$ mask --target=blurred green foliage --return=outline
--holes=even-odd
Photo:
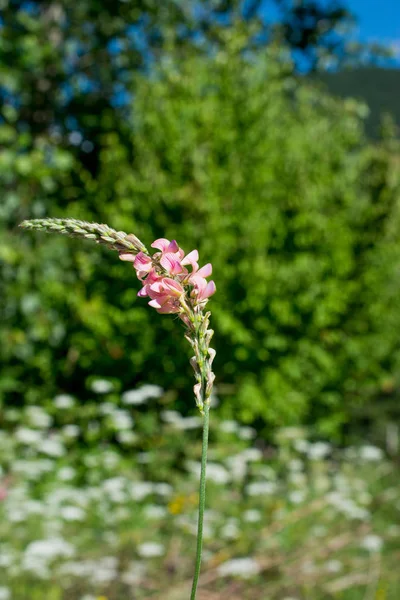
[[[128,138],[115,131],[103,133],[98,174],[95,178],[67,151],[53,146],[45,136],[31,139],[8,124],[1,124],[0,176],[3,202],[0,211],[3,231],[0,248],[4,291],[1,300],[5,319],[1,331],[2,374],[0,388],[10,402],[32,401],[61,389],[84,395],[85,381],[91,373],[120,379],[124,387],[142,380],[178,390],[180,409],[193,404],[186,385],[191,376],[187,361],[189,352],[180,324],[169,317],[159,317],[135,296],[139,286],[133,271],[105,250],[70,240],[21,233],[8,229],[24,218],[47,216],[93,219],[136,234],[147,244],[157,237],[176,238],[187,252],[197,246],[203,262],[212,261],[218,292],[211,302],[215,332],[217,383],[231,394],[223,396],[222,411],[244,421],[277,426],[312,420],[325,435],[333,435],[348,421],[352,407],[395,390],[400,376],[400,327],[399,150],[395,139],[372,146],[364,136],[362,104],[334,99],[293,76],[292,66],[279,46],[254,55],[242,51],[247,41],[239,34],[226,30],[224,48],[209,57],[173,48],[149,76],[135,76],[135,96]]]

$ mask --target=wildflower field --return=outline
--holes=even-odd
[[[0,436],[1,483],[0,490],[0,600],[116,600],[148,598],[174,600],[188,598],[194,560],[197,513],[201,418],[197,416],[181,417],[162,388],[148,384],[137,389],[121,391],[115,381],[97,378],[90,381],[91,402],[83,403],[70,395],[60,394],[46,404],[6,409],[2,416]],[[215,396],[210,438],[204,562],[199,591],[200,599],[321,600],[331,598],[346,600],[397,600],[400,596],[400,575],[397,567],[400,556],[400,488],[398,467],[380,448],[367,444],[342,449],[312,438],[312,433],[300,428],[277,429],[275,443],[267,445],[252,428],[218,417],[218,400]]]

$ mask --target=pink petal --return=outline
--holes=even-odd
[[[122,252],[119,254],[119,258],[123,261],[135,262],[136,256],[135,254]]]
[[[148,305],[152,307],[157,309],[161,308],[161,306],[158,302],[158,301],[154,299],[149,302],[148,301]]]
[[[162,282],[166,291],[168,290],[170,294],[171,295],[177,297],[181,296],[184,292],[184,288],[177,282],[174,280],[170,278],[163,278]]]
[[[159,309],[156,311],[160,314],[167,314],[176,313],[180,312],[180,307],[178,307],[174,304],[171,302],[169,302],[165,304]]]
[[[157,281],[161,280],[161,278],[153,268],[149,273],[146,279],[146,284],[150,284],[149,285],[156,282]]]
[[[193,250],[188,254],[186,256],[181,262],[182,265],[190,264],[192,265],[198,261],[199,257],[198,251],[197,250]]]
[[[207,285],[205,289],[203,291],[201,295],[201,299],[203,300],[208,298],[216,292],[216,287],[214,281],[210,281]]]
[[[151,247],[161,250],[162,252],[166,252],[170,243],[170,241],[168,239],[164,238],[160,238],[156,240],[151,244]]]
[[[138,297],[146,297],[148,296],[147,285],[144,285],[143,288],[141,288],[137,294]]]
[[[142,252],[139,252],[136,257],[134,261],[134,268],[139,271],[144,272],[149,272],[152,268],[152,261],[150,257]]]
[[[162,281],[162,279],[159,280],[149,285],[149,290],[155,294],[159,294],[164,293],[164,287]]]
[[[160,262],[161,266],[171,275],[175,275],[182,272],[182,266],[180,262],[175,258],[174,254],[170,253],[166,253],[161,257]]]
[[[208,263],[202,267],[197,271],[196,275],[198,275],[205,278],[211,275],[212,273],[212,267],[211,263]]]
[[[180,250],[178,245],[176,241],[177,240],[172,240],[169,245],[167,249],[168,252],[170,252],[174,253],[179,251]]]
[[[189,283],[192,285],[199,291],[205,288],[207,284],[207,281],[203,278],[205,277],[200,276],[196,273],[192,274],[189,278]]]

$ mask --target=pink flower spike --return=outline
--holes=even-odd
[[[196,273],[196,275],[206,278],[212,274],[212,267],[211,263],[207,263],[207,264],[200,268]]]
[[[134,262],[136,258],[137,255],[130,253],[121,252],[119,255],[120,260],[125,261]]]
[[[142,272],[150,272],[150,271],[152,267],[152,261],[150,257],[142,252],[139,252],[136,257],[134,261],[134,265],[133,265],[136,270]]]
[[[177,260],[174,254],[168,252],[163,255],[160,260],[161,265],[169,274],[174,275],[181,273],[183,270],[182,266],[179,260]]]
[[[170,242],[168,239],[164,238],[160,238],[156,240],[151,244],[151,247],[158,249],[162,252],[166,252],[168,249],[169,244],[170,246]]]

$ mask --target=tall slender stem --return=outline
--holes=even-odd
[[[206,488],[206,472],[209,428],[209,403],[205,403],[204,407],[203,424],[203,434],[202,445],[201,466],[199,500],[198,520],[197,539],[196,562],[190,600],[195,600],[196,596],[197,586],[200,572],[202,556],[203,532],[203,528]]]

